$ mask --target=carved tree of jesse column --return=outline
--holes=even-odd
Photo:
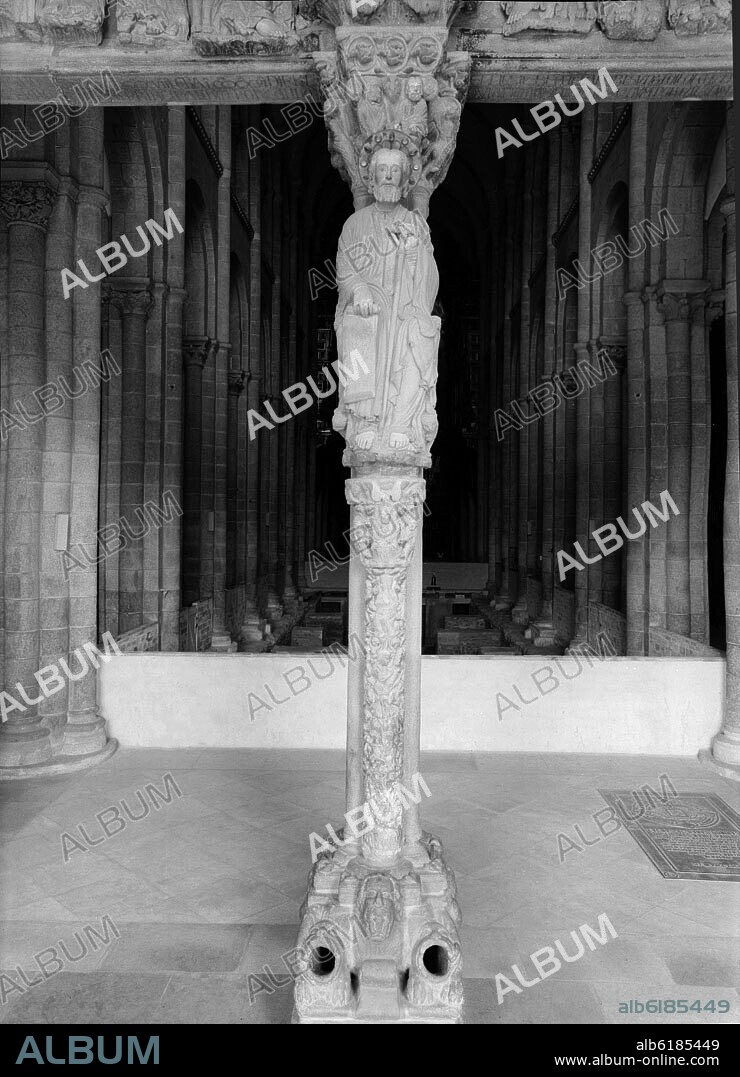
[[[438,841],[420,829],[418,805],[426,786],[419,772],[423,470],[431,465],[430,450],[438,429],[435,408],[440,319],[432,313],[440,282],[426,218],[431,194],[445,176],[453,155],[469,73],[469,56],[447,53],[448,24],[457,5],[450,2],[330,0],[313,6],[336,27],[336,52],[315,54],[333,162],[352,187],[356,209],[343,228],[337,259],[339,300],[335,322],[339,359],[346,372],[333,425],[347,441],[343,462],[352,471],[345,490],[351,509],[352,547],[349,590],[351,658],[348,675],[347,818],[338,847],[325,845],[311,872],[298,940],[305,967],[295,983],[296,1022],[452,1023],[461,1021],[462,981],[455,884]]]

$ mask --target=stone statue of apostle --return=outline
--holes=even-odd
[[[355,212],[346,222],[338,245],[337,272],[339,295],[335,324],[340,362],[357,375],[342,385],[333,427],[344,435],[350,451],[377,452],[386,459],[410,453],[427,453],[437,433],[436,400],[437,363],[441,322],[432,312],[440,283],[428,227],[420,215],[401,205],[410,185],[411,168],[409,158],[400,148],[376,148],[369,164],[369,188],[374,203]]]

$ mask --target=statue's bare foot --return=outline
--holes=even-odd
[[[409,449],[412,447],[411,442],[407,435],[400,433],[391,433],[389,439],[390,447],[396,449]]]
[[[376,439],[376,435],[374,431],[370,430],[359,434],[357,437],[357,447],[362,450],[367,450],[371,449]]]

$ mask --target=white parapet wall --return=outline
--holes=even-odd
[[[724,696],[724,659],[616,658],[595,659],[492,656],[428,656],[422,662],[422,748],[427,750],[564,752],[689,755],[708,747],[721,725]],[[145,653],[113,656],[98,672],[100,712],[109,720],[109,733],[125,746],[168,747],[345,748],[346,656],[334,654],[219,655],[184,653]]]

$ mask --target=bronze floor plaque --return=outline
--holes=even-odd
[[[740,881],[740,817],[715,793],[685,793],[658,800],[639,792],[599,790],[600,794],[617,813],[623,824],[664,878]]]

